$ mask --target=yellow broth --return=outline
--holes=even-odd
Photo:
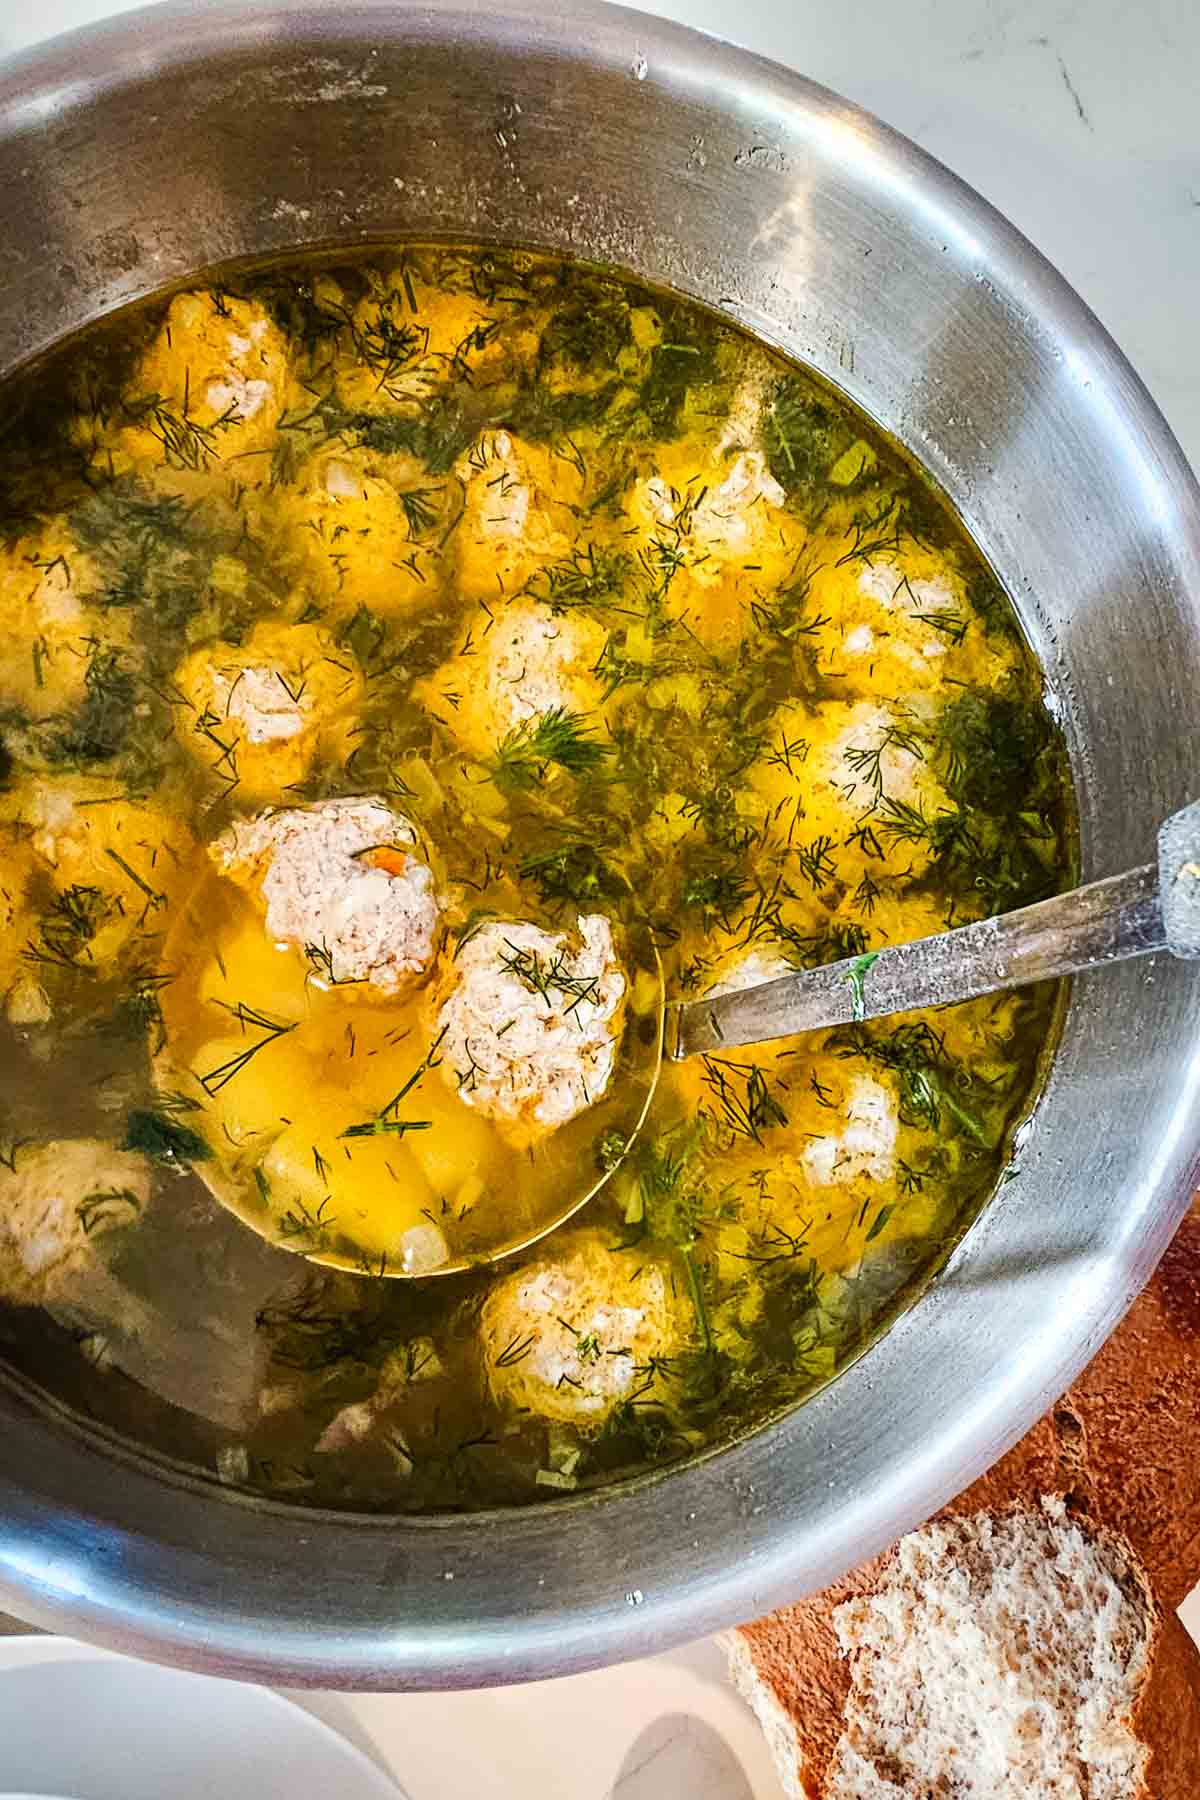
[[[0,450],[0,654],[1,1030],[0,1294],[9,1363],[141,1445],[245,1486],[317,1503],[413,1511],[543,1499],[676,1459],[749,1428],[834,1375],[930,1277],[1001,1176],[1053,1030],[1054,993],[1035,991],[671,1066],[626,1157],[654,1066],[658,954],[669,991],[689,995],[877,949],[1052,893],[1069,870],[1066,760],[1008,601],[950,511],[879,432],[814,380],[694,306],[598,271],[523,253],[412,245],[238,272],[128,311],[11,384]],[[529,1236],[615,1164],[613,1179],[568,1227],[514,1261],[425,1281],[391,1282],[416,1229],[452,1259]],[[284,837],[361,803],[385,811],[386,832],[336,844],[336,906],[302,851],[284,883]],[[409,933],[390,988],[353,908],[367,899]],[[612,932],[605,1012],[575,957],[587,919]],[[480,1012],[454,1008],[470,965],[494,955]],[[520,1062],[503,1045],[516,1026],[560,1060]],[[586,1067],[571,1031],[595,1005]]]
[[[214,1193],[265,1236],[310,1258],[373,1276],[408,1273],[401,1250],[406,1229],[433,1230],[450,1255],[433,1263],[479,1260],[532,1238],[583,1201],[605,1172],[595,1147],[609,1133],[615,1143],[634,1140],[657,1072],[661,1037],[661,993],[653,945],[635,919],[621,941],[622,961],[636,973],[624,1013],[621,1052],[609,1086],[586,1111],[535,1143],[517,1145],[463,1101],[460,1081],[439,1079],[444,1053],[422,992],[381,1000],[366,982],[329,980],[327,955],[271,941],[258,912],[235,884],[211,872],[180,908],[166,939],[164,960],[173,977],[161,994],[164,1040],[154,1063],[157,1087],[170,1106],[202,1114],[205,1147],[199,1173]],[[499,914],[520,908],[519,897],[497,881],[485,896]]]

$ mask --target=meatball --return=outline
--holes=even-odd
[[[390,998],[409,988],[426,972],[433,957],[439,910],[432,870],[415,848],[419,840],[412,824],[377,797],[328,800],[304,809],[268,812],[234,825],[211,847],[217,869],[256,893],[264,910],[267,931],[275,941],[317,950],[330,985],[360,982]]]
[[[358,449],[312,456],[300,469],[294,485],[275,494],[273,546],[283,567],[322,602],[349,616],[362,607],[383,617],[405,614],[430,606],[440,595],[441,542],[451,496],[442,483],[398,486],[388,479],[379,460]]]
[[[330,277],[324,277],[322,298],[334,309],[345,311],[357,354],[340,359],[336,377],[338,399],[349,410],[374,414],[413,413],[444,383],[469,376],[475,382],[493,382],[511,360],[510,332],[501,331],[507,315],[471,291],[446,292],[429,287],[423,279],[419,254],[385,275],[371,292],[351,307]]]
[[[314,1447],[320,1452],[337,1451],[369,1438],[381,1429],[388,1416],[414,1385],[443,1378],[445,1370],[433,1339],[424,1337],[413,1339],[388,1355],[380,1367],[375,1391],[367,1397],[341,1407],[325,1428]]]
[[[520,1268],[492,1287],[483,1306],[480,1323],[481,1348],[492,1398],[506,1410],[584,1428],[598,1428],[619,1404],[645,1385],[656,1360],[677,1354],[686,1345],[686,1328],[669,1268],[651,1256],[616,1254],[603,1234],[589,1230],[555,1239],[555,1254]]]
[[[795,965],[777,950],[752,948],[738,953],[726,960],[718,972],[718,979],[706,989],[705,998],[731,994],[765,984],[795,972]]]
[[[466,752],[481,759],[489,758],[513,732],[535,728],[539,718],[556,709],[588,717],[600,707],[606,691],[595,670],[608,636],[598,623],[575,612],[555,614],[550,607],[525,597],[493,611],[471,626],[463,646],[431,678],[416,685],[415,695]]]
[[[922,842],[925,828],[947,804],[945,793],[927,758],[928,723],[915,698],[886,704],[870,700],[824,702],[814,711],[790,702],[779,709],[771,722],[764,753],[749,772],[749,785],[763,806],[763,822],[785,856],[804,857],[818,838],[828,846],[828,854],[809,878],[810,887],[847,872],[846,846],[864,822],[885,842],[902,839],[914,869],[928,849]]]
[[[119,671],[131,638],[128,616],[119,610],[104,610],[93,602],[103,585],[92,557],[82,550],[64,524],[58,522],[20,539],[0,553],[0,627],[5,633],[6,652],[0,658],[0,708],[14,708],[29,721],[43,721],[72,714],[84,705],[102,675]]]
[[[166,930],[171,908],[183,894],[192,842],[190,831],[165,801],[129,799],[120,783],[96,777],[28,778],[0,797],[0,830],[22,847],[31,871],[29,898],[37,903],[24,953],[27,961],[54,969],[84,968],[110,974],[121,960],[146,956],[151,942]]]
[[[806,540],[798,521],[784,510],[785,494],[772,477],[762,452],[730,445],[698,470],[687,452],[666,450],[656,453],[656,471],[634,483],[626,508],[628,526],[621,543],[636,555],[659,604],[710,644],[727,647],[739,640],[755,603],[792,579]]]
[[[301,782],[319,760],[343,760],[350,747],[354,716],[362,694],[362,677],[327,633],[315,626],[260,620],[240,646],[209,645],[192,652],[175,673],[175,686],[190,705],[175,708],[175,730],[185,749],[251,800],[281,797],[285,790]]]
[[[950,559],[910,542],[865,559],[845,557],[846,539],[832,535],[814,541],[805,558],[808,615],[823,621],[821,662],[838,681],[863,696],[886,692],[925,693],[944,688],[947,678],[995,685],[1014,665],[1013,649],[985,636],[967,597],[964,581]]]
[[[288,386],[287,341],[259,304],[211,290],[177,294],[132,378],[127,406],[134,425],[122,434],[127,446],[148,462],[165,461],[169,467],[192,469],[239,457],[239,479],[267,478],[270,457],[253,455],[269,448],[286,402]]]
[[[13,1166],[0,1169],[0,1294],[12,1304],[35,1305],[51,1302],[72,1267],[88,1259],[99,1236],[134,1222],[143,1212],[150,1196],[151,1179],[148,1165],[141,1156],[92,1139],[77,1139],[19,1148],[12,1160]]]
[[[617,957],[610,922],[602,915],[579,916],[575,933],[550,932],[529,923],[493,921],[483,925],[460,947],[452,967],[452,985],[435,1017],[443,1072],[465,1103],[495,1121],[512,1144],[530,1144],[570,1121],[601,1097],[612,1078],[623,1029],[627,982]]]
[[[843,1129],[810,1138],[799,1156],[805,1177],[816,1186],[843,1186],[863,1179],[881,1184],[893,1180],[896,1172],[896,1149],[899,1126],[897,1099],[892,1089],[869,1075],[857,1075],[849,1083],[840,1108],[845,1123]]]
[[[678,488],[660,474],[635,484],[629,510],[633,518],[651,530],[664,529],[686,537],[695,554],[699,577],[704,584],[717,578],[718,570],[711,565],[732,561],[743,562],[762,549],[764,538],[769,546],[779,523],[771,511],[784,505],[786,497],[757,450],[731,452],[728,459],[699,479],[693,474]]]
[[[463,511],[453,537],[457,586],[463,597],[499,602],[518,593],[539,569],[568,555],[578,527],[574,510],[583,494],[583,477],[573,463],[543,447],[523,442],[504,430],[482,435],[455,467],[463,488]]]

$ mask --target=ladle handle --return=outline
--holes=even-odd
[[[881,1016],[932,1008],[1169,949],[1175,956],[1200,957],[1200,801],[1170,818],[1159,832],[1159,862],[1104,879],[1016,911],[967,925],[946,933],[787,976],[744,990],[669,1007],[666,1051],[675,1060]]]

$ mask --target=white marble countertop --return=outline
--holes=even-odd
[[[1195,346],[1200,294],[1200,135],[1197,131],[1196,75],[1200,65],[1200,7],[1187,0],[881,0],[838,6],[814,0],[671,0],[649,7],[774,56],[868,107],[944,161],[1008,215],[1077,287],[1131,358],[1195,464],[1200,466],[1200,353]],[[304,1701],[394,1770],[413,1800],[610,1800],[779,1800],[780,1791],[749,1715],[723,1683],[720,1657],[704,1645],[644,1664],[521,1689],[439,1696],[307,1696]],[[0,55],[120,9],[122,0],[44,0],[36,7],[0,0]],[[1200,1638],[1200,1589],[1183,1614]]]

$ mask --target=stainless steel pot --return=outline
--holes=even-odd
[[[296,3],[254,8],[168,6],[51,45],[0,72],[0,371],[115,306],[209,263],[324,241],[439,233],[524,242],[613,263],[702,299],[825,374],[914,451],[952,497],[1017,602],[1069,735],[1078,786],[1085,878],[1152,857],[1154,824],[1200,787],[1200,494],[1162,418],[1095,319],[1027,242],[953,176],[878,122],[787,71],[681,29],[582,0],[522,12],[521,1]],[[736,1447],[607,1496],[509,1514],[403,1522],[292,1511],[159,1471],[5,1382],[0,1387],[0,1602],[42,1624],[226,1675],[371,1688],[469,1685],[546,1675],[652,1651],[791,1599],[876,1550],[974,1476],[1028,1426],[1090,1356],[1146,1278],[1188,1201],[1200,1147],[1200,974],[1149,963],[1078,981],[1047,1092],[1006,1183],[930,1292],[870,1353],[809,1405]]]

